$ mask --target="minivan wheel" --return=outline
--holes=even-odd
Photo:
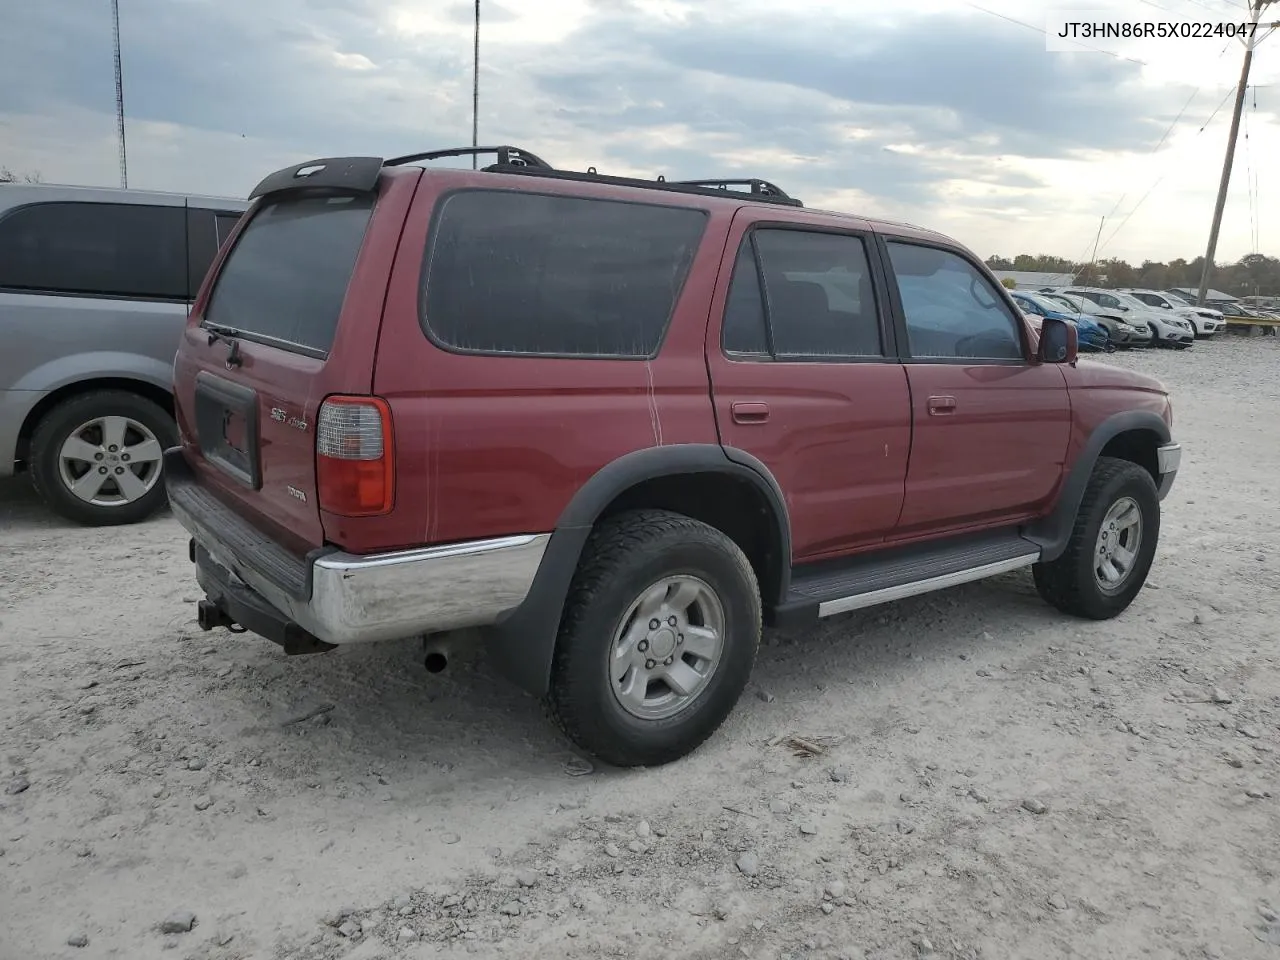
[[[1098,620],[1113,618],[1127,608],[1144,585],[1156,553],[1160,525],[1160,501],[1155,482],[1147,470],[1133,462],[1107,457],[1099,460],[1085,490],[1067,549],[1057,560],[1033,565],[1033,579],[1042,599],[1067,614]]]
[[[688,754],[707,739],[725,720],[742,694],[753,666],[761,633],[761,602],[755,574],[743,551],[721,531],[680,514],[654,510],[624,512],[601,522],[589,538],[570,590],[555,650],[549,705],[551,713],[571,740],[599,759],[617,766],[661,765]]]
[[[162,472],[163,450],[177,444],[176,427],[168,413],[155,403],[134,393],[105,389],[77,396],[54,407],[37,425],[31,444],[31,475],[37,491],[52,510],[63,517],[85,525],[98,526],[127,524],[144,520],[156,512],[166,501]]]

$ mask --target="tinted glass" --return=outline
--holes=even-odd
[[[217,242],[219,246],[226,241],[236,224],[240,218],[240,214],[234,213],[222,213],[220,212],[215,215],[215,227]]]
[[[437,216],[426,256],[424,326],[447,347],[484,353],[561,356],[646,357],[657,351],[707,221],[704,212],[674,207],[503,191],[465,191],[447,198]]]
[[[287,198],[261,207],[252,217],[219,271],[205,315],[205,321],[325,353],[332,345],[337,323],[373,206],[372,196]]]
[[[794,230],[761,229],[753,234],[764,277],[769,322],[776,357],[841,357],[880,356],[882,352],[879,324],[868,263],[862,240],[856,237]]]
[[[769,356],[769,350],[764,305],[759,279],[759,275],[751,241],[749,236],[741,245],[735,266],[726,306],[722,334],[722,345],[725,352]]]
[[[50,291],[59,293],[184,300],[188,292],[184,208],[83,202],[51,202],[17,208],[0,220],[0,287]]]
[[[990,359],[1023,359],[1023,349],[1017,321],[990,282],[968,260],[948,251],[891,241],[888,248],[903,304],[911,353],[914,357]]]

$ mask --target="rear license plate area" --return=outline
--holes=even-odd
[[[261,488],[258,427],[258,396],[253,389],[217,376],[202,370],[195,379],[194,409],[197,438],[204,458],[215,467],[250,489],[257,490]]]

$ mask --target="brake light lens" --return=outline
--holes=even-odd
[[[382,398],[370,397],[335,396],[325,399],[319,410],[316,429],[317,489],[320,509],[334,514],[353,517],[382,515],[391,511],[394,500],[394,442],[389,405]]]

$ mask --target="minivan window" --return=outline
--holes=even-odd
[[[646,358],[656,353],[706,226],[705,212],[682,207],[492,190],[466,190],[447,197],[438,210],[424,259],[423,329],[446,349],[493,354],[625,358]]]
[[[76,295],[123,297],[182,301],[187,299],[187,278],[185,212],[182,207],[110,203],[56,201],[19,206],[0,220],[0,287]]]
[[[218,272],[204,316],[206,322],[235,329],[248,339],[260,339],[325,355],[331,349],[340,313],[375,202],[372,196],[322,196],[286,197],[266,204],[253,214]]]

